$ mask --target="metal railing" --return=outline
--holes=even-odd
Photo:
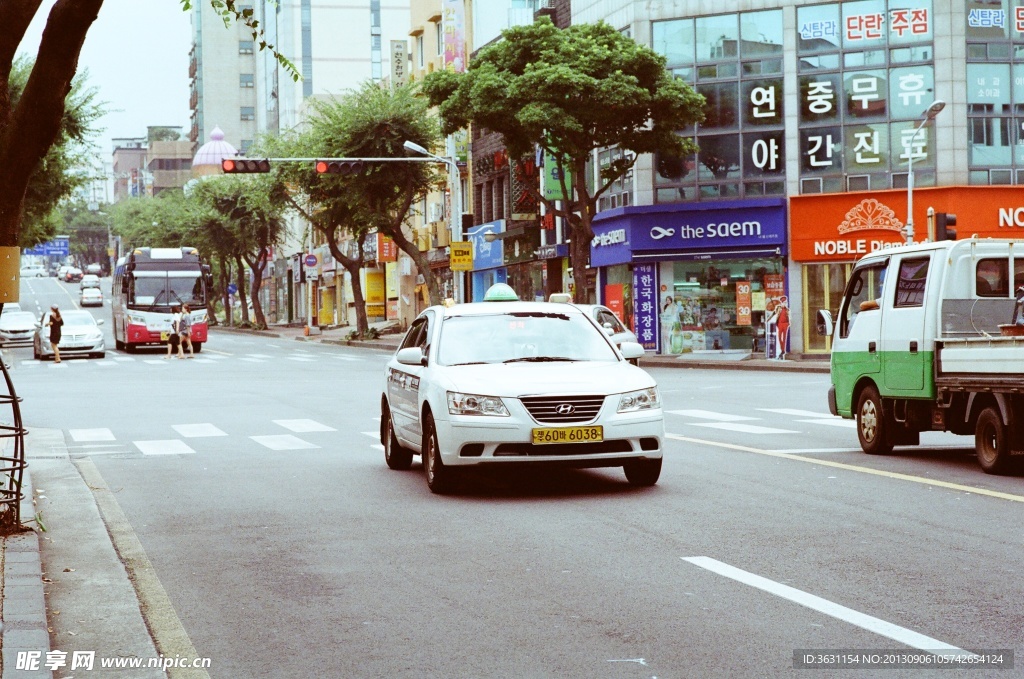
[[[0,355],[0,366],[6,387],[6,393],[0,393],[0,406],[9,405],[11,409],[10,421],[0,413],[0,442],[2,446],[0,458],[0,533],[7,534],[21,530],[21,505],[23,498],[23,485],[24,471],[27,465],[25,459],[25,434],[20,407],[21,399],[17,395],[5,360]]]

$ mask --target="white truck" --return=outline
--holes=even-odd
[[[830,411],[845,418],[856,418],[859,443],[866,453],[886,454],[897,445],[918,445],[921,431],[947,431],[962,435],[974,435],[978,463],[987,474],[1012,471],[1024,452],[1024,240],[976,239],[945,241],[900,246],[866,255],[854,266],[835,320],[824,310],[817,313],[817,332],[832,337]]]

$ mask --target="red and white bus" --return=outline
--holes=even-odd
[[[197,249],[190,247],[171,248],[139,247],[117,261],[112,284],[112,321],[116,349],[132,352],[139,346],[166,344],[171,327],[172,306],[188,304],[191,310],[191,339],[195,351],[199,352],[208,337],[208,323],[206,303],[208,294],[209,266],[201,263]]]

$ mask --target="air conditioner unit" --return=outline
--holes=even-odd
[[[430,203],[428,207],[428,222],[435,222],[442,221],[443,217],[443,208],[442,203],[436,202],[434,203]]]

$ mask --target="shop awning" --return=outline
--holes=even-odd
[[[642,252],[633,252],[634,261],[674,260],[683,261],[698,261],[722,259],[736,259],[758,257],[770,257],[781,256],[786,253],[782,247],[769,246],[757,248],[731,248],[712,250],[693,250]]]

